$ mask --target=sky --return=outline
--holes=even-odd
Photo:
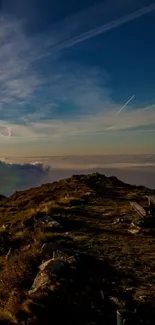
[[[115,154],[155,154],[155,90],[155,44],[154,40],[155,20],[155,2],[146,0],[104,0],[100,1],[92,0],[0,0],[0,153],[1,157],[47,156]]]

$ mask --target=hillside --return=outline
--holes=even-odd
[[[62,318],[64,324],[104,324],[116,324],[116,310],[121,307],[138,310],[138,315],[145,325],[145,316],[151,321],[154,312],[155,288],[155,265],[154,254],[155,248],[154,229],[138,229],[135,233],[129,232],[132,222],[135,218],[135,213],[130,204],[130,200],[135,200],[146,207],[147,203],[145,195],[155,195],[155,191],[139,186],[133,186],[122,182],[115,177],[108,177],[97,173],[89,175],[75,175],[71,178],[23,191],[16,192],[9,197],[0,196],[0,323],[4,324],[62,324]]]

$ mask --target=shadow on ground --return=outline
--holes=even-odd
[[[105,259],[99,259],[87,253],[80,251],[73,241],[69,237],[68,247],[70,251],[75,253],[77,250],[76,259],[77,261],[75,265],[71,266],[66,265],[61,272],[57,275],[55,280],[61,283],[57,290],[43,294],[34,297],[29,306],[32,314],[27,323],[27,314],[21,313],[18,315],[22,325],[28,324],[39,325],[43,324],[48,325],[52,324],[55,325],[62,324],[73,325],[71,324],[79,325],[94,324],[98,325],[102,324],[109,325],[116,325],[116,311],[121,303],[121,306],[133,310],[138,307],[138,319],[146,320],[145,306],[137,305],[132,296],[133,292],[128,291],[124,292],[118,284],[121,279],[127,279],[129,274],[118,271],[109,265],[109,261]],[[66,243],[68,239],[60,235],[55,237],[55,242]],[[152,314],[147,312],[147,323],[153,325],[152,318]],[[131,285],[138,280],[133,273],[131,278]],[[146,324],[146,322],[141,322],[141,324]],[[149,310],[147,305],[146,310],[147,311]],[[136,322],[136,325],[140,324]]]

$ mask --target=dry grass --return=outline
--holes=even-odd
[[[131,188],[120,186],[118,190],[112,184],[103,177],[104,184],[96,185],[94,176],[91,178],[82,176],[82,178],[74,178],[56,183],[42,186],[41,187],[18,193],[7,199],[3,199],[0,203],[0,215],[1,239],[5,234],[5,240],[1,243],[2,251],[0,258],[0,318],[6,319],[16,323],[19,311],[30,312],[30,308],[31,302],[27,296],[27,292],[31,286],[42,258],[40,253],[40,249],[43,243],[49,241],[56,242],[76,252],[77,250],[95,256],[98,260],[103,259],[107,260],[112,269],[105,277],[106,285],[104,288],[110,295],[115,294],[118,298],[123,291],[125,303],[131,296],[134,301],[140,302],[140,296],[145,296],[155,300],[155,276],[153,276],[155,268],[154,254],[155,248],[155,243],[152,235],[147,235],[143,233],[135,236],[128,233],[129,226],[134,216],[132,209],[129,203],[129,199],[135,199],[149,192],[145,189]],[[54,233],[51,231],[45,231],[44,227],[34,227],[33,220],[39,211],[50,215],[63,225],[64,228],[63,233]],[[81,206],[76,206],[72,209],[66,210],[66,207],[70,207],[71,200],[78,200],[91,189],[95,191],[98,195],[96,198],[92,198]],[[6,255],[11,247],[12,249],[11,254],[6,259]],[[26,222],[32,219],[32,225],[28,227]],[[3,229],[3,225],[10,224],[8,228]],[[116,219],[122,220],[115,224]],[[65,195],[69,193],[69,198]]]

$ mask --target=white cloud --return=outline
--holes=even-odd
[[[32,57],[31,51],[32,47],[22,32],[21,25],[18,21],[10,21],[6,18],[1,17],[0,22],[0,59],[0,88],[1,86],[0,99],[2,104],[18,104],[18,102],[25,100],[33,93],[35,89],[40,83],[35,72],[30,66]]]
[[[48,182],[49,168],[45,166],[41,163],[37,164],[37,163],[33,164],[29,163],[20,164],[18,163],[14,164],[2,161],[0,161],[0,176],[1,180],[0,187],[0,194],[8,195],[12,194],[15,190],[23,190],[32,187],[41,185],[43,183]]]
[[[0,86],[1,90],[0,95],[0,105],[1,119],[16,122],[22,118],[25,122],[43,119],[59,106],[59,102],[64,103],[68,102],[73,105],[79,106],[79,114],[81,109],[89,110],[94,109],[95,104],[99,110],[102,106],[102,101],[103,97],[107,98],[108,94],[108,90],[104,87],[98,85],[99,77],[95,70],[90,72],[75,65],[66,65],[60,57],[59,53],[52,55],[50,48],[52,44],[56,44],[62,37],[62,33],[52,34],[49,44],[44,34],[35,38],[29,38],[24,34],[22,22],[13,21],[7,18],[0,17],[0,63]],[[50,70],[48,67],[48,63],[46,63],[46,72],[42,71],[42,65],[36,61],[46,53],[50,52]],[[45,62],[41,61],[44,67]]]

